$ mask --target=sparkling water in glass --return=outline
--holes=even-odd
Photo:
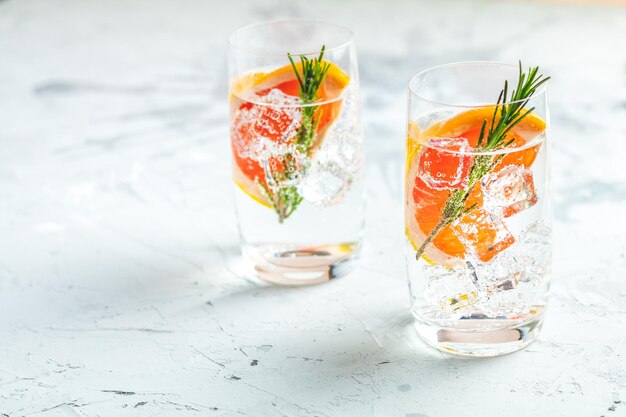
[[[521,67],[487,62],[468,62],[439,66],[419,73],[410,80],[405,179],[406,262],[412,311],[420,338],[439,349],[463,355],[492,356],[516,351],[537,339],[547,305],[551,263],[551,224],[547,94],[545,83],[526,101],[497,100],[507,80],[507,100],[518,84]],[[494,119],[496,127],[504,109],[512,112],[516,107],[524,116],[505,133],[499,146],[488,146],[487,142]]]
[[[345,274],[351,270],[360,250],[364,224],[364,186],[362,174],[363,159],[357,63],[352,34],[348,29],[328,23],[303,20],[286,20],[251,25],[237,30],[230,38],[229,57],[231,136],[235,198],[243,254],[253,265],[258,276],[269,281],[282,284],[306,284],[319,283]]]

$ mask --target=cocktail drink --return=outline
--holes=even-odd
[[[294,20],[257,24],[237,30],[230,38],[230,95],[231,139],[236,203],[243,253],[253,264],[258,275],[266,280],[286,284],[304,284],[321,282],[347,273],[360,249],[363,225],[362,140],[359,109],[357,68],[351,33],[347,29],[327,23]]]
[[[412,313],[416,317],[418,334],[428,343],[440,349],[467,355],[492,356],[517,350],[536,339],[541,327],[550,279],[551,245],[551,223],[547,133],[548,118],[545,81],[536,68],[523,71],[522,67],[476,62],[445,65],[425,71],[415,76],[409,83],[409,115],[406,146],[405,217],[407,261]]]

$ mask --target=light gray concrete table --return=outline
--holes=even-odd
[[[0,416],[398,416],[405,417],[496,416],[626,416],[626,9],[614,7],[553,6],[495,1],[302,2],[273,0],[264,2],[0,0]],[[541,341],[518,353],[490,360],[472,360],[450,357],[425,348],[412,331],[403,263],[401,186],[406,82],[411,74],[434,64],[472,59],[514,62],[521,58],[527,64],[538,64],[553,77],[551,93],[555,219],[555,251],[552,301]],[[260,20],[292,16],[328,19],[355,29],[362,77],[369,205],[366,246],[360,267],[350,276],[322,286],[292,289],[268,286],[247,275],[240,261],[231,194],[225,61],[226,35],[238,26]]]

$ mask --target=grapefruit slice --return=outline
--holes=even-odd
[[[431,172],[451,173],[461,168],[462,158],[458,157],[443,156],[429,146],[428,151],[422,152],[423,145],[433,138],[464,138],[472,149],[477,145],[483,121],[487,121],[487,129],[494,113],[494,107],[472,109],[458,114],[448,119],[434,123],[422,131],[414,121],[409,123],[406,149],[407,154],[405,180],[405,221],[406,235],[413,247],[417,250],[442,219],[442,212],[451,191],[425,183],[420,173],[426,166]],[[546,126],[545,122],[535,114],[530,114],[511,130],[508,136],[515,140],[510,146],[522,150],[506,154],[493,170],[498,171],[509,165],[522,165],[528,168],[534,161],[541,145],[540,140],[536,145],[524,146],[534,139],[544,131]],[[465,257],[466,248],[449,225],[440,229],[427,247],[422,256],[428,263],[450,265]],[[474,206],[480,209],[483,204],[480,183],[476,181],[464,207]],[[505,249],[507,245],[499,245],[490,251],[488,256],[483,256],[483,260],[489,259],[500,251]],[[487,232],[483,233],[479,231],[481,236],[489,236]]]

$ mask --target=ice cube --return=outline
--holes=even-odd
[[[257,95],[258,99],[263,103],[273,105],[271,106],[281,107],[285,109],[291,107],[296,107],[302,104],[300,99],[298,97],[286,94],[281,90],[277,88],[272,88],[264,94]]]
[[[551,257],[551,229],[540,221],[531,224],[521,233],[512,249],[513,255],[520,264],[524,265],[527,271],[525,280],[540,281],[549,273]]]
[[[479,295],[478,290],[469,275],[467,269],[461,266],[457,266],[450,268],[440,265],[427,269],[428,277],[424,293],[426,300],[439,307],[441,311],[450,313],[461,310],[476,304],[479,300]]]
[[[344,168],[334,161],[328,161],[322,162],[317,159],[312,165],[299,186],[299,192],[304,199],[314,204],[324,206],[329,206],[340,202],[347,191],[352,181],[352,177]]]
[[[477,308],[486,318],[499,319],[516,319],[528,314],[534,299],[534,291],[529,291],[520,283],[516,290],[502,291],[492,294]]]
[[[422,147],[419,162],[419,175],[424,182],[430,187],[436,190],[453,189],[462,189],[467,187],[469,173],[472,163],[472,157],[467,153],[473,151],[466,138],[461,137],[453,138],[435,138],[428,139],[427,144]]]
[[[505,217],[509,217],[536,204],[537,198],[535,191],[532,172],[528,169],[519,165],[509,165],[498,171],[488,174],[481,180],[481,185],[484,197],[484,205],[488,210],[500,213]]]
[[[316,158],[323,162],[333,161],[342,166],[344,170],[352,175],[360,171],[362,164],[362,136],[358,126],[340,127],[335,122],[326,133],[323,139],[322,145],[316,154]]]
[[[469,212],[452,223],[450,227],[455,234],[468,251],[483,262],[487,262],[500,252],[513,244],[515,239],[498,216],[485,210],[484,208],[480,207]]]
[[[273,89],[264,95],[256,95],[250,98],[251,101],[243,103],[234,115],[231,134],[233,146],[241,158],[250,158],[257,161],[263,161],[264,155],[258,151],[263,151],[264,146],[259,146],[259,142],[269,142],[279,145],[288,144],[296,134],[301,124],[301,110],[297,106],[300,100],[296,97],[290,96],[277,89]]]
[[[524,268],[512,255],[507,252],[502,252],[488,262],[474,261],[466,261],[469,270],[474,279],[476,286],[488,296],[492,296],[496,293],[515,289],[523,278],[525,274]]]
[[[359,104],[355,96],[356,91],[354,85],[349,84],[342,100],[340,116],[325,130],[319,131],[320,135],[315,139],[322,142],[314,157],[323,163],[333,161],[341,166],[345,171],[351,175],[358,175],[362,165],[362,131],[361,124],[357,123],[359,116]]]
[[[496,319],[503,318],[511,319],[520,317],[528,314],[536,299],[536,288],[528,283],[519,282],[516,288],[509,290],[500,291],[490,294],[488,298],[483,301],[477,309],[487,317]]]
[[[535,298],[536,287],[524,281],[527,272],[525,266],[518,261],[510,251],[505,251],[496,256],[488,262],[482,262],[478,260],[467,261],[468,267],[472,272],[476,279],[480,303],[473,307],[486,317],[495,318],[508,318],[517,317],[527,313]]]

